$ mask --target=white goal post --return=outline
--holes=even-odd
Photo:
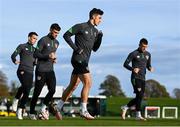
[[[178,117],[178,108],[176,107],[163,107],[162,112],[162,118],[171,119],[177,119]],[[169,110],[174,111],[174,116],[167,116],[166,114],[166,110]]]
[[[160,107],[158,106],[146,106],[145,109],[145,118],[160,118]]]

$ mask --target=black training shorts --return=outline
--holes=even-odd
[[[74,69],[73,70],[72,74],[83,74],[91,72],[89,70],[88,63],[84,61],[71,61],[71,63]]]

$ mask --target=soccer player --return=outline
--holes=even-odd
[[[130,101],[127,105],[121,107],[122,109],[122,118],[125,119],[125,116],[127,111],[130,107],[135,105],[136,109],[136,119],[141,120],[147,120],[141,116],[141,111],[140,106],[141,108],[141,102],[144,94],[145,88],[145,82],[146,68],[151,72],[155,71],[154,70],[151,66],[151,54],[147,51],[146,50],[148,46],[148,41],[144,38],[142,38],[139,43],[139,48],[129,54],[127,58],[124,63],[124,67],[130,71],[132,72],[131,77],[131,81],[134,91],[134,92],[136,95],[136,97]],[[132,63],[132,66],[128,65],[131,63]]]
[[[77,24],[70,28],[63,36],[65,40],[73,50],[72,58],[71,59],[71,63],[74,69],[73,69],[69,85],[68,86],[63,93],[62,98],[58,103],[55,108],[56,112],[56,117],[57,119],[61,119],[62,117],[60,113],[60,111],[63,106],[65,101],[69,98],[80,82],[80,80],[83,84],[83,87],[81,93],[81,101],[82,99],[80,115],[85,118],[88,119],[94,119],[94,117],[90,115],[87,109],[87,105],[89,92],[92,84],[92,80],[89,68],[88,66],[90,57],[91,55],[91,51],[97,51],[100,46],[103,34],[100,30],[99,32],[95,26],[97,26],[101,23],[103,12],[102,10],[95,8],[94,8],[90,11],[89,16],[89,21],[84,23]],[[75,43],[71,40],[71,36],[72,36],[75,35]]]
[[[16,49],[11,56],[11,58],[14,64],[19,64],[18,70],[17,71],[17,75],[20,81],[21,85],[21,87],[19,87],[18,91],[16,94],[15,98],[14,98],[12,107],[13,111],[16,111],[17,110],[17,117],[19,119],[23,119],[23,111],[25,108],[26,103],[27,103],[30,90],[32,88],[33,78],[33,74],[35,62],[35,58],[33,57],[35,50],[36,49],[32,46],[36,43],[38,34],[35,32],[30,32],[28,35],[28,42],[23,44],[20,44]],[[18,55],[20,56],[20,60],[17,60],[16,57]],[[19,102],[19,106],[18,106],[18,102]],[[17,109],[17,105],[18,107],[18,111]]]
[[[34,55],[38,60],[37,59],[37,64],[35,74],[36,75],[35,80],[35,86],[33,96],[30,105],[30,113],[29,115],[30,119],[35,120],[36,120],[36,115],[35,107],[39,96],[45,84],[46,84],[49,91],[45,97],[43,104],[40,110],[40,114],[47,120],[49,117],[47,107],[52,99],[53,96],[55,92],[56,86],[56,79],[54,69],[54,63],[56,63],[56,51],[59,45],[59,43],[57,39],[56,39],[61,29],[59,25],[56,23],[55,23],[50,26],[50,30],[49,34],[43,37],[38,41],[37,48]]]

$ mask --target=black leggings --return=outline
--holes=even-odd
[[[27,104],[29,94],[32,87],[33,79],[33,73],[30,73],[22,70],[18,70],[17,73],[17,75],[20,81],[21,85],[21,87],[19,87],[18,91],[15,97],[16,99],[20,99],[19,104],[19,106],[17,107],[21,108],[25,108],[26,102]]]
[[[131,81],[133,86],[134,92],[136,95],[136,97],[130,101],[127,105],[129,107],[133,106],[134,104],[136,107],[136,111],[140,111],[141,109],[141,103],[144,95],[145,87],[145,81],[144,80],[132,78]]]
[[[56,86],[56,79],[54,71],[50,71],[52,72],[36,72],[35,87],[32,99],[30,105],[30,112],[31,114],[35,114],[35,107],[39,96],[41,92],[43,87],[44,87],[44,86],[46,82],[47,87],[49,91],[48,91],[47,95],[46,95],[43,103],[46,105],[49,105],[49,103],[52,99],[53,96],[55,92]]]

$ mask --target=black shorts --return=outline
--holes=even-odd
[[[72,74],[83,74],[91,72],[89,70],[88,63],[83,61],[71,61],[71,63],[74,69],[73,70]]]
[[[131,78],[131,82],[133,86],[134,92],[134,93],[138,93],[136,92],[140,93],[140,92],[144,93],[145,89],[145,80],[135,78]]]

